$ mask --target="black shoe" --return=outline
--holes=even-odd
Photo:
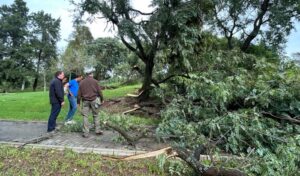
[[[99,131],[94,133],[97,135],[103,135],[103,131]]]
[[[89,134],[82,134],[82,137],[87,138],[89,137]]]

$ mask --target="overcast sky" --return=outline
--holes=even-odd
[[[61,19],[61,40],[58,44],[59,49],[63,49],[67,46],[67,42],[73,30],[71,13],[72,6],[70,5],[68,0],[25,0],[30,11],[31,12],[36,12],[42,10],[52,15],[52,17]],[[289,56],[293,53],[300,52],[300,23],[297,23],[296,30],[293,30],[291,34],[288,38],[287,46],[285,51]],[[94,38],[111,36],[111,38],[114,34],[108,30],[110,29],[106,27],[105,21],[99,21],[91,24],[87,23]],[[148,4],[144,2],[149,2],[149,0],[132,0],[135,8],[142,9],[147,9]],[[8,5],[12,4],[15,0],[0,0],[0,5],[4,4]]]

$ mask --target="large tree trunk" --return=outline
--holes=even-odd
[[[147,62],[145,63],[145,67],[144,78],[142,87],[140,91],[141,91],[141,93],[138,100],[143,101],[148,99],[150,94],[150,90],[152,89],[151,85],[152,81],[152,76],[153,72],[154,64],[153,58],[148,58]]]
[[[22,86],[21,87],[21,91],[24,91],[25,87],[25,79],[23,79]]]
[[[36,91],[38,80],[38,75],[36,73],[33,85],[33,91]]]
[[[41,58],[42,50],[40,50],[39,53],[37,65],[37,71],[36,69],[35,77],[33,85],[33,91],[36,91],[37,85],[38,83],[39,73]]]
[[[43,80],[44,84],[44,92],[46,92],[46,72],[44,68]]]

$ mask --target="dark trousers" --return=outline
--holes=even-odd
[[[51,111],[48,121],[48,127],[47,131],[50,132],[54,130],[55,130],[56,124],[56,120],[61,110],[61,104],[59,103],[53,103],[55,104],[51,104]]]

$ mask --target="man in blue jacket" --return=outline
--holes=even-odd
[[[69,111],[65,119],[65,124],[71,124],[76,123],[73,120],[73,115],[74,117],[77,107],[77,98],[79,87],[79,83],[83,78],[83,76],[81,75],[76,75],[76,78],[68,82],[65,86],[67,89],[68,94],[67,95],[69,102]]]
[[[60,71],[57,71],[55,74],[55,78],[50,82],[49,95],[50,102],[51,106],[51,112],[48,121],[48,127],[47,132],[52,132],[55,130],[56,126],[56,120],[61,110],[61,108],[64,104],[64,92],[63,85],[62,81],[64,77],[64,72]]]

